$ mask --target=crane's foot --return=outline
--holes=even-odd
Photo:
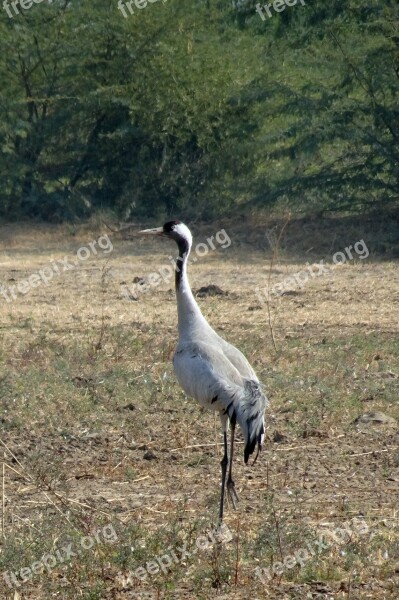
[[[233,480],[228,478],[227,483],[227,487],[228,495],[231,501],[234,508],[235,509],[237,509],[237,503],[239,500],[237,493],[235,489],[235,484]]]
[[[233,535],[228,526],[222,522],[222,523],[219,522],[218,526],[214,531],[214,537],[215,541],[219,544],[222,544],[230,542],[233,538]]]

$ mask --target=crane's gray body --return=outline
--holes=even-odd
[[[177,298],[179,339],[173,361],[175,373],[181,386],[188,396],[195,398],[202,406],[219,412],[224,431],[228,426],[228,421],[238,421],[246,442],[244,454],[245,463],[257,444],[261,448],[264,435],[264,413],[268,403],[255,372],[245,357],[239,350],[219,336],[206,321],[192,293],[188,280],[185,267],[188,256],[189,248],[182,260],[182,273],[176,276],[176,292]],[[179,224],[176,228],[188,241],[188,249],[191,245],[191,233],[185,225]]]

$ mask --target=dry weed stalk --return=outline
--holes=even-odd
[[[271,247],[273,251],[272,256],[269,267],[268,280],[268,290],[270,290],[270,286],[273,267],[278,257],[279,247],[282,236],[287,226],[291,219],[291,213],[289,213],[276,239],[273,239],[271,232],[266,231],[266,236]],[[274,349],[277,355],[278,353],[273,327],[271,315],[269,292],[266,296],[266,301],[268,316],[268,322]]]
[[[4,479],[5,475],[5,467],[6,467],[18,475],[26,480],[45,496],[48,502],[50,502],[61,516],[79,535],[81,532],[69,519],[53,499],[48,494],[52,494],[64,508],[71,510],[70,503],[75,504],[83,508],[88,508],[94,513],[106,515],[109,519],[112,517],[109,513],[72,499],[67,498],[54,490],[50,484],[44,480],[39,481],[32,476],[26,469],[7,445],[0,439],[0,443],[5,450],[4,454],[3,469],[3,513],[2,517],[3,537],[4,537],[5,526],[4,522],[5,508]],[[18,466],[20,470],[16,469],[6,462],[6,457],[7,453],[10,455]]]

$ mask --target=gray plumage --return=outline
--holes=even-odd
[[[209,409],[218,411],[222,422],[223,430],[227,429],[227,421],[237,421],[242,431],[245,442],[244,458],[245,464],[257,445],[260,451],[262,446],[264,433],[264,413],[266,406],[266,399],[261,390],[259,382],[246,359],[238,350],[226,342],[212,330],[200,334],[202,338],[195,342],[185,341],[184,337],[179,341],[173,361],[175,373],[180,384],[188,396],[195,398],[201,405]]]
[[[255,372],[243,354],[236,348],[219,336],[211,327],[202,314],[189,285],[186,268],[192,242],[191,231],[182,223],[174,221],[165,224],[162,228],[142,231],[142,233],[162,235],[175,240],[179,248],[179,255],[176,266],[176,290],[179,338],[173,361],[174,368],[178,381],[187,395],[193,397],[203,406],[219,413],[224,435],[224,456],[222,462],[222,491],[219,517],[222,522],[225,480],[228,461],[227,444],[227,430],[230,423],[232,429],[229,474],[227,482],[228,491],[234,506],[238,499],[231,475],[235,427],[238,422],[245,439],[244,460],[247,464],[250,455],[257,449],[256,459],[262,447],[265,426],[264,413],[268,403]]]

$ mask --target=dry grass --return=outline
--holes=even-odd
[[[246,353],[265,385],[271,401],[266,449],[255,467],[243,467],[239,439],[235,471],[240,500],[239,511],[227,510],[226,521],[234,536],[231,542],[184,557],[167,572],[148,576],[145,583],[128,574],[186,540],[190,549],[198,536],[211,529],[216,521],[219,484],[220,430],[213,414],[202,412],[194,401],[186,398],[174,380],[171,360],[176,340],[176,315],[173,282],[165,283],[129,302],[122,292],[125,286],[159,268],[176,249],[165,240],[125,239],[111,234],[114,252],[90,257],[86,262],[8,303],[0,296],[0,380],[4,477],[4,525],[0,570],[16,572],[70,542],[76,549],[82,536],[89,536],[111,523],[118,535],[117,543],[99,542],[76,558],[58,564],[11,591],[0,576],[1,597],[28,599],[69,598],[126,600],[132,598],[269,598],[274,599],[347,598],[397,599],[399,592],[399,546],[397,504],[399,473],[399,434],[395,424],[354,426],[353,419],[366,412],[380,411],[399,420],[398,310],[399,284],[396,241],[385,225],[350,220],[293,222],[285,230],[271,274],[272,285],[303,269],[307,261],[331,260],[331,254],[364,238],[371,252],[368,259],[351,261],[269,302],[277,353],[272,344],[267,308],[254,298],[254,288],[267,286],[273,241],[282,225],[257,218],[250,237],[245,223],[232,222],[193,228],[198,243],[224,227],[231,239],[231,247],[211,252],[189,268],[193,289],[215,283],[229,295],[199,299],[204,314],[217,330]],[[1,228],[0,274],[6,288],[30,276],[56,259],[75,255],[78,248],[99,237],[101,232],[89,225],[79,228],[18,226]],[[255,576],[256,567],[267,568],[317,540],[322,531],[331,530],[361,514],[370,532],[336,544],[265,583]]]

